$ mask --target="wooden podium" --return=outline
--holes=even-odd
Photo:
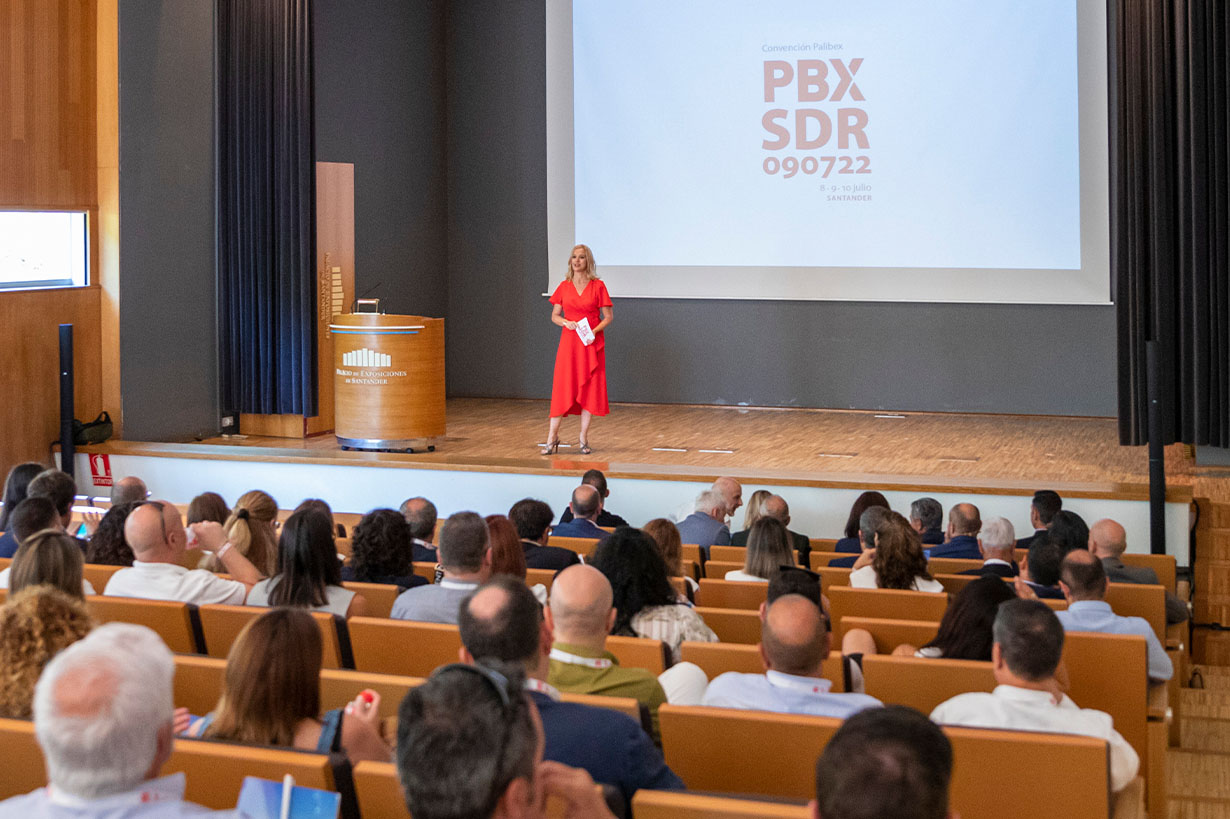
[[[335,315],[330,326],[333,342],[335,436],[344,449],[395,450],[434,449],[434,440],[445,435],[445,392],[444,319],[419,316],[372,314]]]

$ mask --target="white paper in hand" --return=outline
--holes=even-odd
[[[576,323],[576,332],[584,345],[589,347],[595,340],[595,336],[589,324],[587,316]]]

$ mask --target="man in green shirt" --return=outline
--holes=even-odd
[[[621,668],[616,657],[605,649],[606,640],[615,621],[616,611],[612,606],[613,592],[606,576],[591,566],[581,564],[569,567],[556,576],[551,589],[549,603],[544,615],[556,638],[551,649],[548,682],[558,690],[567,692],[635,698],[649,709],[653,727],[654,740],[660,744],[658,725],[658,707],[666,701],[666,695],[656,676],[645,669]]]

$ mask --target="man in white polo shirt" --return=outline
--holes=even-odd
[[[133,567],[116,571],[105,588],[104,595],[178,601],[195,604],[243,604],[251,587],[264,578],[250,561],[228,543],[223,528],[216,522],[193,523],[191,529],[197,540],[191,547],[213,552],[233,579],[228,580],[206,570],[185,568],[181,563],[183,554],[189,549],[187,533],[175,505],[166,502],[154,501],[141,504],[132,511],[125,522],[124,536],[134,553]]]

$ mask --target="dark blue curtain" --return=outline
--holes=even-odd
[[[1148,440],[1145,342],[1157,343],[1162,440],[1230,447],[1230,5],[1222,0],[1112,0],[1114,59],[1112,65],[1112,271],[1115,278],[1119,361],[1119,429],[1122,444],[1142,444]]]
[[[315,172],[311,0],[217,0],[218,108],[218,235],[220,384],[225,412],[315,414],[317,405],[315,290]]]

